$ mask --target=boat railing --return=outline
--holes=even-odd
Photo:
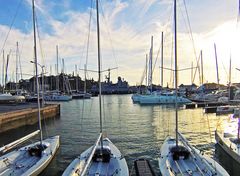
[[[99,136],[94,145],[92,148],[92,149],[91,153],[90,153],[85,165],[84,166],[82,172],[81,171],[80,175],[83,176],[85,175],[87,170],[88,170],[88,168],[90,165],[95,152],[102,137],[102,133],[100,133]]]

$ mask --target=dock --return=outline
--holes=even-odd
[[[185,109],[193,109],[198,108],[213,107],[222,106],[231,104],[233,103],[229,103],[215,102],[198,102],[194,103],[191,103],[183,105],[185,106]]]
[[[215,107],[204,107],[204,112],[207,113],[216,113],[217,107],[218,106],[213,106]]]
[[[27,104],[11,105],[1,105],[0,108],[0,133],[23,126],[27,125],[31,125],[37,123],[38,121],[38,111],[37,104],[35,103],[25,103]],[[42,120],[44,119],[53,118],[57,116],[60,116],[60,104],[46,104],[45,106],[41,108],[41,114]]]
[[[137,176],[155,176],[155,174],[150,164],[149,160],[145,159],[139,159],[135,161],[134,160],[134,164],[136,175]]]

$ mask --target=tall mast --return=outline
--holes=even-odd
[[[75,65],[75,69],[76,79],[76,92],[78,92],[78,78],[77,65]]]
[[[84,93],[86,93],[86,71],[87,67],[85,63],[84,65]]]
[[[19,51],[19,48],[18,51],[18,63],[20,71],[20,77],[21,81],[23,78],[22,67],[21,63],[21,59]]]
[[[216,64],[217,78],[218,90],[219,88],[219,78],[218,65],[217,52],[216,48],[216,44],[214,43],[215,56]]]
[[[6,89],[7,79],[7,75],[8,69],[9,59],[10,55],[8,53],[7,56],[6,66],[5,70],[6,68],[5,73],[5,87]]]
[[[231,56],[230,54],[230,58],[229,69],[229,88],[231,85]]]
[[[59,63],[58,62],[59,62],[58,55],[58,45],[56,45],[56,58],[57,62],[56,66],[56,88],[58,92],[59,90],[59,76],[58,73],[59,75],[58,68]]]
[[[98,75],[99,91],[99,108],[100,124],[100,133],[102,133],[102,108],[101,93],[101,60],[100,56],[101,58],[100,47],[100,33],[99,18],[98,0],[96,0],[96,4],[97,16],[97,36],[98,52]],[[101,134],[101,148],[103,151],[103,139]]]
[[[42,146],[42,138],[43,140],[42,131],[41,120],[40,107],[40,103],[39,88],[38,73],[37,60],[37,56],[36,41],[36,36],[35,21],[35,9],[34,0],[32,0],[32,4],[33,18],[33,22],[34,38],[34,59],[35,65],[36,81],[37,96],[38,110],[38,119],[40,134],[40,143]]]
[[[2,72],[2,85],[3,89],[2,93],[4,93],[4,89],[5,85],[4,82],[5,84],[4,77],[4,72],[5,68],[4,70],[5,66],[5,58],[4,49],[3,51],[3,59]]]
[[[52,85],[52,76],[53,78],[52,73],[52,65],[50,65],[50,78],[51,76],[50,85],[50,90],[53,90]]]
[[[200,53],[201,63],[201,84],[203,84],[203,74],[204,76],[203,71],[203,60],[202,49]]]
[[[174,38],[175,44],[174,48],[175,52],[175,109],[176,123],[175,121],[176,125],[176,146],[178,146],[178,104],[177,100],[178,88],[177,90],[178,86],[178,78],[177,73],[178,75],[177,70],[177,19],[176,4],[176,0],[174,0]]]
[[[229,69],[229,78],[228,87],[229,91],[228,94],[229,102],[231,98],[231,56],[230,54],[230,58]]]
[[[152,91],[152,74],[153,76],[152,71],[152,65],[153,51],[153,35],[151,38],[151,45],[149,57],[149,73],[148,71],[149,75],[149,82],[148,83],[150,87],[151,93]]]
[[[163,88],[163,33],[162,31],[161,42],[161,85]]]
[[[16,90],[17,92],[17,88],[18,74],[18,55],[19,51],[18,46],[18,41],[16,44]]]
[[[146,54],[146,69],[145,67],[146,71],[146,88],[147,90],[148,83],[148,79],[147,75],[148,71],[147,73],[148,69],[147,70],[148,66],[148,54]]]
[[[64,93],[65,93],[67,90],[66,90],[67,88],[66,88],[66,80],[65,80],[65,75],[64,75],[64,72],[65,70],[64,70],[65,64],[64,64],[64,59],[62,58],[62,78],[64,79],[62,80],[62,89]],[[65,89],[66,88],[66,89]]]

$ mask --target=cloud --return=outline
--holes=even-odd
[[[119,75],[123,77],[131,84],[139,83],[145,66],[145,56],[149,53],[151,36],[154,35],[154,58],[156,58],[160,46],[161,38],[161,32],[164,31],[164,61],[165,67],[169,67],[173,66],[172,21],[172,1],[166,0],[158,1],[154,0],[146,1],[142,0],[136,1],[127,1],[118,0],[114,1],[101,1],[101,7],[104,12],[104,18],[101,10],[100,18],[102,67],[104,69],[118,66],[118,71],[112,71],[112,78],[114,83]],[[65,69],[68,73],[72,73],[76,64],[82,69],[86,59],[87,41],[88,34],[89,14],[91,9],[86,7],[86,11],[78,11],[71,9],[72,4],[66,0],[63,4],[64,9],[58,17],[54,16],[54,8],[56,4],[51,4],[47,1],[40,0],[36,2],[37,6],[37,16],[42,19],[38,21],[42,51],[38,41],[38,48],[39,62],[47,66],[48,73],[51,65],[53,71],[54,69],[56,62],[56,45],[59,45],[59,53],[60,59],[65,58]],[[196,48],[197,56],[202,48],[204,55],[204,70],[212,73],[205,76],[207,82],[215,81],[215,65],[213,43],[216,42],[219,55],[219,59],[220,75],[226,75],[222,65],[228,65],[229,51],[232,44],[232,55],[233,63],[237,64],[237,58],[239,54],[236,49],[239,44],[237,38],[232,35],[231,37],[237,41],[229,41],[229,30],[231,32],[236,21],[232,20],[225,23],[214,24],[216,27],[206,31],[196,31],[193,35]],[[33,37],[32,32],[25,34],[19,29],[13,29],[7,43],[5,50],[10,50],[15,51],[16,41],[20,41],[20,48],[22,60],[22,66],[25,73],[33,73],[33,69],[29,63],[33,56]],[[193,46],[188,33],[183,30],[178,31],[178,48],[179,68],[191,67],[192,62],[196,65],[195,55],[193,51]],[[93,70],[97,68],[97,48],[96,25],[96,10],[92,8],[92,21],[90,31],[88,61],[88,68]],[[191,81],[191,71],[181,72],[179,76],[180,82],[189,84]],[[158,59],[153,78],[155,84],[159,84],[160,80],[160,75],[159,71],[160,59]],[[0,30],[1,36],[6,36],[9,26],[0,25]],[[171,77],[171,72],[165,71],[164,84],[170,83]],[[15,68],[14,55],[12,55],[10,70],[9,72],[14,72]],[[226,84],[226,76],[222,76],[220,81]],[[89,73],[89,76],[96,78],[96,75]],[[31,0],[25,0],[30,6]],[[198,78],[196,82],[198,85]]]

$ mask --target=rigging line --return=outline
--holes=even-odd
[[[87,40],[87,44],[86,59],[86,63],[85,61],[86,65],[86,69],[87,71],[88,59],[89,45],[90,34],[91,32],[91,28],[92,14],[93,4],[93,0],[91,0],[91,5],[89,17],[88,33]]]
[[[174,37],[172,34],[172,40],[171,53],[171,68],[173,68],[173,55],[174,53],[173,54],[174,50],[173,52],[174,46],[174,41],[173,43],[174,39]],[[170,75],[170,85],[171,83],[173,88],[174,86],[174,80],[173,79],[174,75],[173,77],[174,72],[171,72]]]
[[[115,54],[115,49],[113,45],[112,39],[110,33],[108,24],[105,17],[104,11],[102,5],[101,0],[99,1],[100,3],[100,7],[102,11],[102,15],[105,23],[106,24],[107,32],[107,33],[109,37],[112,50],[113,53],[112,53],[115,60],[115,63],[118,68],[116,53]],[[117,70],[118,72],[118,69]]]
[[[173,39],[174,41],[173,36],[172,30],[168,32],[172,35],[171,36],[171,49],[170,53],[171,57],[170,55],[171,62],[170,66],[172,69],[173,63]],[[170,13],[168,20],[169,21],[171,22],[172,21],[172,24],[170,25],[173,25],[173,20],[172,20],[173,18],[173,13]],[[164,44],[166,41],[167,36],[166,34],[168,34],[167,28],[166,30],[166,33],[164,36]],[[171,72],[170,75],[170,85],[171,83],[173,78],[171,77],[173,76]],[[174,3],[172,1],[171,12],[173,12]],[[165,51],[166,54],[168,51],[167,49],[166,51],[167,45],[164,45]]]
[[[82,52],[80,54],[80,58],[83,58],[85,47],[87,42],[87,52],[86,61],[87,63],[88,54],[89,50],[88,52],[89,48],[89,43],[90,35],[91,25],[92,13],[93,7],[94,3],[93,5],[93,0],[91,0],[91,6],[89,14],[89,19],[88,30],[88,34],[86,40],[85,39],[84,44],[82,48]],[[81,67],[81,63],[79,60],[80,65],[79,63],[79,67]]]
[[[152,71],[154,74],[155,67],[160,53],[161,45],[160,43],[160,46],[158,50],[157,55],[155,59],[155,61],[153,67],[153,71]]]
[[[37,33],[38,41],[41,53],[41,56],[42,60],[44,66],[45,64],[45,62],[43,50],[41,42],[41,38],[40,35],[38,21],[37,16],[35,13],[36,23],[36,27],[37,31],[36,29]]]
[[[197,62],[197,56],[196,49],[194,41],[191,27],[190,22],[190,21],[187,8],[185,1],[186,0],[183,0],[186,14],[187,18],[188,25],[190,32],[190,34],[193,46],[195,58]],[[198,70],[200,71],[199,67]]]
[[[140,82],[140,87],[142,85],[145,78],[146,72],[146,67],[144,67],[144,69]]]
[[[197,60],[197,65],[193,76],[193,80],[190,81],[194,82],[197,72],[197,68],[199,67],[200,55],[199,53],[199,56]]]
[[[40,35],[39,28],[37,15],[35,13],[36,29],[38,40],[39,45],[40,49],[41,56],[43,63],[43,65],[45,65],[45,61],[43,52],[43,48],[42,47]],[[46,120],[44,117],[44,113],[43,116],[43,120],[45,128],[46,135],[47,137],[49,136],[49,132],[47,127]],[[42,93],[44,96],[44,93],[42,89]],[[44,74],[43,77],[42,79],[44,79]],[[44,68],[42,71],[44,72]],[[43,84],[44,86],[44,83]]]
[[[16,12],[14,15],[13,19],[11,23],[10,28],[4,41],[1,51],[0,55],[1,55],[4,49],[6,43],[9,35],[12,29],[14,23],[17,15],[18,13],[23,0],[19,0],[19,1]]]
[[[227,71],[225,66],[223,62],[223,60],[221,60],[222,65],[226,75],[227,75],[227,81],[229,76],[229,75],[228,71]]]

